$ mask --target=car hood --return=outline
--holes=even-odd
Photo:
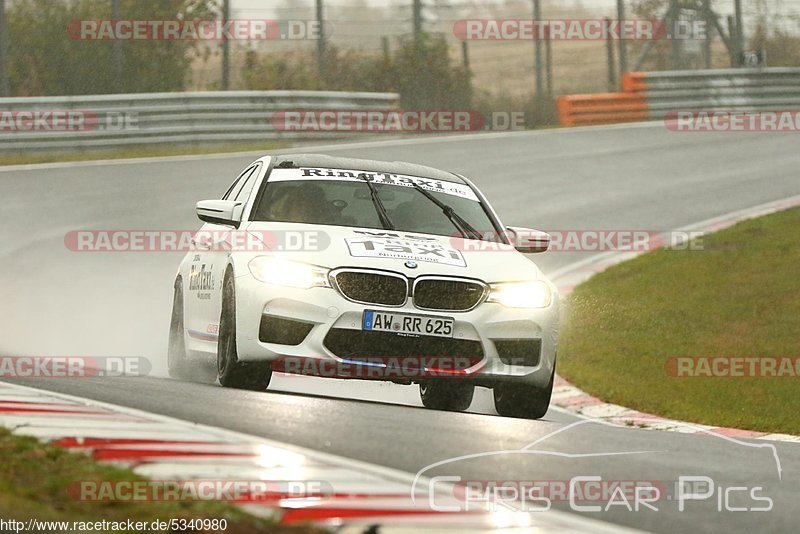
[[[245,230],[256,239],[264,243],[266,254],[274,254],[285,259],[313,264],[333,269],[341,267],[353,267],[377,269],[399,272],[411,277],[433,274],[477,278],[486,282],[535,280],[542,277],[537,265],[509,245],[444,236],[364,228],[268,222],[250,222]]]

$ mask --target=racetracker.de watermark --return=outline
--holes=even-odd
[[[419,355],[410,354],[401,357],[387,356],[353,357],[342,360],[335,360],[327,358],[318,358],[283,356],[272,363],[273,371],[289,375],[368,380],[410,380],[441,377],[452,378],[471,378],[471,373],[478,365],[485,373],[494,366],[505,367],[504,363],[491,362],[487,363],[476,357]],[[508,365],[531,365],[526,359],[520,358],[516,361],[509,361]],[[400,324],[395,324],[395,330],[400,331]]]
[[[776,356],[728,356],[690,357],[670,357],[665,364],[665,371],[668,376],[678,378],[800,378],[800,357]]]
[[[675,231],[664,232],[651,230],[620,229],[614,230],[561,230],[529,231],[518,229],[513,232],[500,233],[494,230],[481,232],[482,240],[464,239],[461,233],[451,235],[451,247],[466,252],[512,252],[514,248],[504,243],[504,236],[509,243],[527,244],[534,243],[543,245],[548,244],[547,252],[629,252],[640,253],[666,248],[673,250],[688,250],[695,251],[704,250],[703,232]]]
[[[0,356],[0,378],[85,378],[102,377],[145,376],[151,373],[151,365],[149,359],[142,357],[101,357],[79,356]]]
[[[316,40],[321,38],[320,22],[316,20],[293,19],[289,20],[255,19],[231,19],[224,21],[216,19],[195,19],[191,20],[171,19],[79,19],[70,21],[67,27],[67,33],[72,40],[103,41],[220,41],[224,40],[247,41],[282,40]],[[330,24],[325,26],[326,36],[331,34]]]
[[[272,502],[287,499],[305,499],[331,497],[334,493],[332,485],[326,481],[304,480],[285,480],[279,481],[257,480],[84,480],[71,482],[67,488],[67,494],[71,499],[86,502],[190,502],[201,501],[212,502],[257,503]]]
[[[0,132],[16,132],[20,133],[39,132],[80,132],[100,130],[111,130],[138,129],[138,114],[134,112],[123,112],[107,111],[102,113],[84,110],[32,109],[22,110],[0,110]]]
[[[326,232],[314,230],[296,231],[226,230],[92,230],[75,230],[67,233],[64,238],[65,247],[72,252],[203,252],[209,251],[262,252],[322,251],[330,247],[330,237]]]
[[[632,512],[647,508],[655,510],[654,504],[666,497],[668,485],[659,481],[629,480],[614,480],[604,479],[598,476],[577,476],[571,479],[557,480],[460,480],[453,486],[452,493],[456,500],[464,505],[459,511],[475,511],[487,506],[496,511],[504,505],[521,508],[530,512],[549,510],[554,503],[568,503],[576,511],[595,511],[600,506],[604,505],[608,508],[626,505]]]
[[[271,120],[273,128],[278,131],[289,132],[324,132],[417,133],[471,132],[484,130],[499,131],[520,131],[525,129],[525,111],[493,112],[486,116],[475,110],[363,110],[343,109],[341,110],[291,110],[272,113]]]
[[[454,36],[461,40],[522,41],[657,41],[665,39],[678,40],[705,40],[707,36],[707,25],[705,21],[691,21],[679,20],[670,25],[661,20],[637,19],[612,20],[612,19],[462,19],[455,22],[453,29]]]
[[[667,129],[674,132],[696,132],[701,133],[724,132],[800,132],[800,111],[772,110],[755,111],[745,110],[689,110],[668,112],[664,120]]]

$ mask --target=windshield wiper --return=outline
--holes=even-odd
[[[378,191],[372,181],[366,178],[358,178],[365,181],[370,190],[371,198],[382,225],[387,230],[396,230],[386,211],[386,209],[379,197]]]
[[[437,205],[461,234],[463,237],[483,240],[483,236],[452,208],[452,207],[438,199],[431,193],[412,180],[411,184],[427,198],[432,202]]]

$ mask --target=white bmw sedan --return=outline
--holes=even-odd
[[[193,247],[180,264],[175,282],[168,355],[169,373],[176,378],[219,382],[222,386],[255,390],[266,390],[273,372],[418,384],[423,405],[438,410],[467,410],[476,386],[493,389],[496,408],[501,415],[540,419],[548,411],[555,371],[559,314],[557,290],[525,254],[547,251],[549,235],[534,230],[504,226],[477,187],[460,175],[414,164],[351,159],[317,155],[287,155],[261,157],[242,172],[221,199],[197,202],[197,215],[205,224],[193,239]]]

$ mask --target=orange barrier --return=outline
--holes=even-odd
[[[646,92],[648,88],[646,78],[646,74],[643,72],[628,72],[623,75],[622,84],[622,91],[629,93],[639,93]]]
[[[648,103],[644,94],[630,93],[601,93],[603,94],[571,95],[557,97],[557,107],[561,126],[597,125],[648,120],[650,116]]]

